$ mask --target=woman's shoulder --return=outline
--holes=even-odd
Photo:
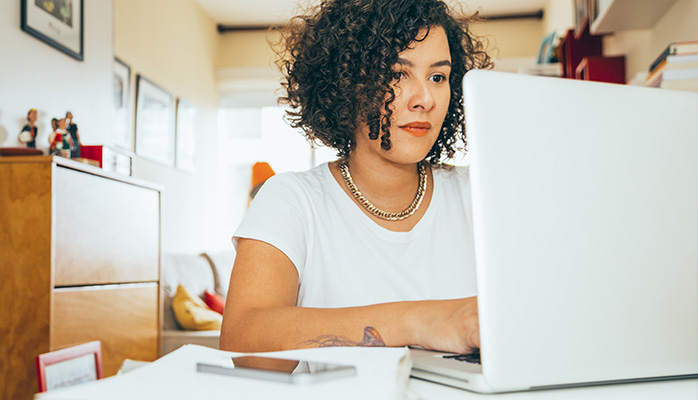
[[[312,185],[326,182],[329,171],[327,163],[323,163],[308,170],[302,171],[288,171],[277,174],[269,178],[268,182],[276,181],[284,183],[290,183],[299,184],[297,183]]]
[[[326,162],[306,171],[290,171],[277,174],[268,179],[261,188],[266,191],[275,191],[303,193],[307,194],[317,192],[322,193],[328,183],[328,179],[331,175]]]
[[[454,165],[441,163],[441,164],[432,165],[432,171],[434,175],[438,179],[449,181],[453,180],[456,181],[469,180],[469,166],[465,165]]]

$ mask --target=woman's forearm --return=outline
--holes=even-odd
[[[413,331],[412,326],[416,324],[414,312],[418,302],[399,302],[357,307],[331,309],[321,308],[285,307],[254,309],[245,311],[231,310],[230,318],[226,317],[221,333],[221,349],[239,351],[270,351],[300,348],[337,346],[401,346],[413,344],[409,332]]]
[[[454,300],[397,302],[358,307],[330,309],[293,307],[254,309],[245,311],[231,310],[221,332],[221,349],[245,352],[272,351],[314,347],[341,346],[396,346],[417,345],[427,348],[457,352],[468,352],[479,346],[479,333],[477,323],[476,298]]]

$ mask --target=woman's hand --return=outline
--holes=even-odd
[[[463,299],[447,300],[440,300],[420,302],[420,308],[425,307],[420,313],[413,330],[415,337],[415,344],[429,349],[463,354],[475,352],[480,346],[480,341],[478,311],[477,296]]]

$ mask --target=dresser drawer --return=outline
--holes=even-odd
[[[159,279],[160,207],[160,195],[158,191],[107,178],[97,176],[63,167],[57,166],[54,171],[53,183],[55,195],[55,277],[54,286],[64,286],[109,283],[155,281]]]
[[[156,360],[158,354],[159,334],[158,285],[154,283],[140,284],[112,285],[92,287],[54,289],[53,321],[51,325],[51,350],[95,340],[102,341],[103,365],[105,376],[115,374],[126,358],[148,361]]]

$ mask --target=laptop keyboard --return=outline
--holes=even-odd
[[[442,356],[443,358],[448,359],[453,359],[457,361],[461,361],[471,363],[477,364],[481,364],[480,359],[480,353],[478,352],[474,352],[476,353],[464,354],[446,355]]]

